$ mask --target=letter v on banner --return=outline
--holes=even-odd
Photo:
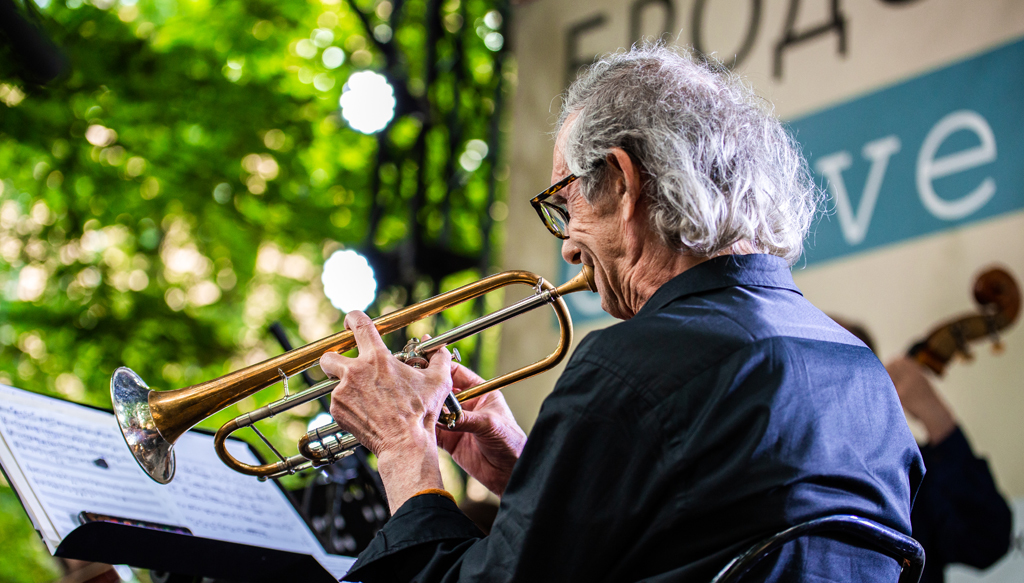
[[[855,213],[841,172],[852,167],[852,157],[848,152],[842,151],[822,157],[814,163],[815,169],[827,179],[829,188],[836,202],[836,208],[843,236],[848,245],[857,245],[865,239],[884,178],[889,159],[901,149],[901,143],[897,136],[891,135],[866,143],[861,152],[865,159],[870,160],[870,169]]]

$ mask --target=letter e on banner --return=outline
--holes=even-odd
[[[946,115],[927,134],[919,151],[916,168],[916,183],[920,199],[925,208],[937,218],[950,221],[964,218],[975,212],[987,203],[995,193],[996,186],[993,177],[987,177],[972,191],[958,200],[947,200],[938,196],[933,187],[934,180],[996,161],[997,154],[995,138],[991,128],[983,116],[971,110],[959,110]],[[980,139],[980,145],[938,158],[936,154],[943,142],[952,134],[961,130],[971,131]]]

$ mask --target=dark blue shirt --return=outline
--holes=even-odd
[[[542,409],[507,487],[492,532],[484,538],[447,498],[420,495],[406,502],[362,554],[347,579],[369,583],[379,581],[708,581],[729,559],[755,541],[795,523],[831,514],[857,514],[910,534],[910,502],[924,472],[919,451],[908,429],[894,387],[872,351],[801,297],[784,260],[768,255],[720,256],[684,272],[660,288],[634,318],[585,337]],[[751,581],[896,581],[897,562],[872,552],[822,538],[792,543],[763,563]]]

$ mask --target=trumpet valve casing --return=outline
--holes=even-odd
[[[337,423],[330,424],[311,430],[299,440],[298,447],[299,453],[305,458],[312,461],[317,467],[333,463],[352,454],[354,449],[359,443],[354,436],[341,430]]]

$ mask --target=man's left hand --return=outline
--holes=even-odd
[[[513,415],[500,391],[493,391],[463,403],[463,417],[452,431],[440,425],[436,429],[438,442],[467,473],[479,481],[492,492],[501,496],[510,477],[513,467],[523,451],[527,437],[516,422]],[[452,377],[457,391],[466,390],[484,381],[475,372],[459,364],[452,364]]]

